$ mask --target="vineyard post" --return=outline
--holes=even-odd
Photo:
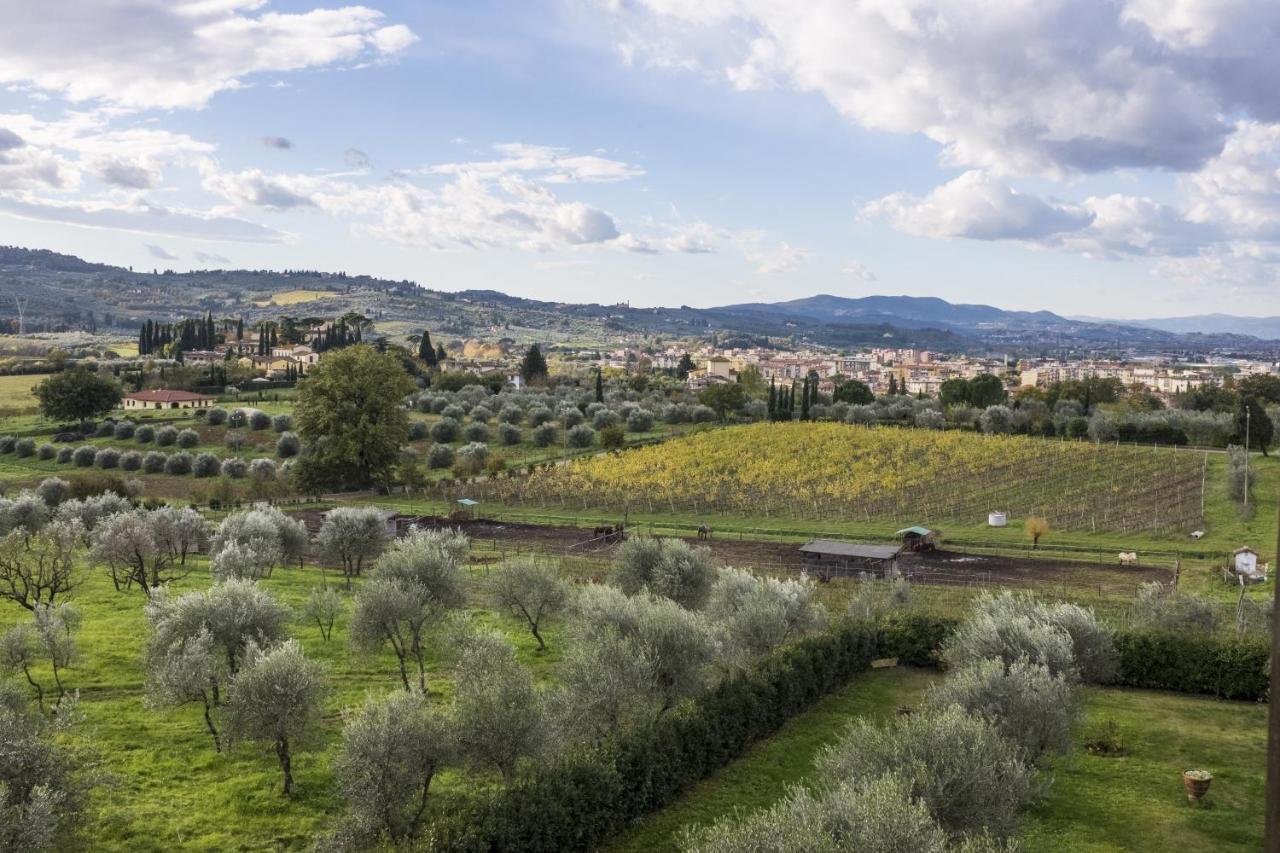
[[[1280,853],[1280,706],[1273,695],[1268,710],[1269,725],[1266,798],[1266,837],[1265,850],[1269,853]],[[1270,673],[1270,684],[1280,683],[1280,624],[1274,624],[1272,630],[1272,643]],[[1272,577],[1274,601],[1280,606],[1280,581],[1274,573]],[[1277,559],[1280,560],[1280,501],[1277,510]]]

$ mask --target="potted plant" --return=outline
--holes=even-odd
[[[1204,770],[1188,770],[1183,772],[1182,777],[1184,786],[1190,803],[1195,803],[1201,800],[1208,791],[1213,778],[1211,772]]]

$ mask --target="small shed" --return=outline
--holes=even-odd
[[[884,577],[891,577],[897,575],[897,558],[900,552],[899,547],[856,544],[824,539],[814,539],[799,548],[804,560],[806,570],[821,578],[845,577],[868,573]]]
[[[474,519],[474,507],[478,505],[479,501],[464,497],[456,501],[458,508],[451,512],[449,518],[456,521],[469,520]]]
[[[936,547],[939,536],[938,532],[921,526],[913,526],[897,531],[895,535],[901,537],[903,541],[903,549],[914,552],[923,551],[931,551]]]
[[[1239,576],[1253,576],[1257,574],[1257,570],[1258,554],[1252,549],[1246,546],[1235,550],[1233,553],[1233,558],[1232,562],[1234,573]]]

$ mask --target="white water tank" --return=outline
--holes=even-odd
[[[991,511],[988,516],[988,524],[992,527],[1003,527],[1007,525],[1007,516],[1006,512]]]

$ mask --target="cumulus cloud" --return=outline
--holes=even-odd
[[[261,140],[264,147],[281,150],[289,150],[293,148],[293,143],[290,139],[280,136],[264,136]]]
[[[157,259],[166,260],[177,260],[179,256],[175,253],[162,246],[154,244],[146,244],[146,248],[151,256]]]
[[[317,181],[300,176],[280,175],[270,175],[256,169],[237,172],[210,172],[202,182],[205,189],[223,196],[237,203],[278,211],[314,206],[315,202],[309,193],[317,186]]]
[[[1008,185],[982,172],[974,170],[965,173],[920,198],[907,193],[895,193],[870,203],[863,208],[863,215],[872,218],[885,218],[898,230],[918,236],[939,237],[959,237],[984,240],[1019,239],[1036,239],[1066,231],[1077,231],[1089,225],[1093,216],[1081,208],[1047,202],[1035,196],[1021,193]]]
[[[0,29],[0,83],[16,84],[58,94],[74,102],[100,102],[130,108],[199,108],[220,91],[242,87],[255,73],[287,71],[383,58],[397,54],[417,39],[404,25],[388,24],[383,13],[366,7],[319,8],[299,13],[268,10],[266,0],[105,0],[89,3],[72,0],[48,0],[40,4],[13,4]]]
[[[108,184],[127,189],[147,189],[156,185],[158,178],[156,173],[141,163],[114,158],[108,158],[95,164],[94,171],[99,179]]]

